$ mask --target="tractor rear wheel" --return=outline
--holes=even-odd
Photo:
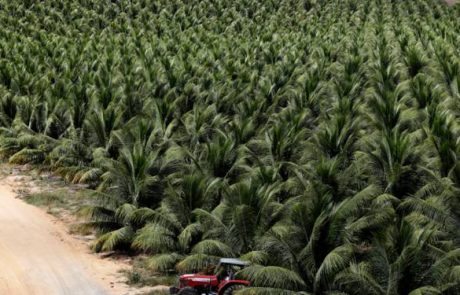
[[[199,295],[198,291],[195,289],[191,287],[186,287],[182,289],[181,289],[178,294],[179,295]]]
[[[222,294],[223,295],[233,295],[233,292],[237,290],[239,290],[245,287],[245,285],[239,284],[234,284],[236,285],[232,285],[227,288]]]

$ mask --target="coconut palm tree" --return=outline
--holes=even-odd
[[[295,1],[252,0],[220,1],[179,0],[163,1],[138,0],[128,1],[0,1],[0,157],[13,164],[32,164],[61,176],[65,181],[89,185],[95,196],[81,211],[87,218],[85,225],[96,230],[95,251],[120,250],[148,254],[148,266],[156,272],[173,273],[208,269],[222,256],[237,256],[254,263],[238,275],[250,279],[253,287],[241,290],[241,294],[458,294],[458,238],[460,169],[457,164],[460,69],[458,42],[459,5],[450,7],[436,0],[396,1],[321,0]]]

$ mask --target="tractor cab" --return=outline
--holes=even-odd
[[[179,287],[170,287],[170,294],[187,295],[232,295],[234,291],[250,285],[250,282],[245,280],[236,280],[235,275],[238,271],[249,265],[249,262],[243,261],[239,259],[231,258],[221,258],[215,269],[215,275],[189,274],[180,275],[179,282]]]
[[[216,267],[216,269],[215,273],[219,280],[220,281],[228,280],[232,280],[235,279],[235,274],[239,271],[245,267],[249,265],[249,263],[248,262],[233,258],[224,258],[220,259],[219,263]]]

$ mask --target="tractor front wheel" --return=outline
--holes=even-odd
[[[239,290],[245,287],[245,285],[239,284],[235,284],[230,286],[226,289],[225,290],[222,294],[223,295],[233,295],[233,293],[237,290]]]
[[[186,287],[182,289],[181,289],[178,294],[179,295],[199,295],[198,291],[195,289],[191,287]]]

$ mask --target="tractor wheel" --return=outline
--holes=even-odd
[[[179,295],[199,295],[198,291],[195,289],[191,287],[186,287],[182,289],[181,289],[178,294]]]
[[[233,295],[233,292],[237,290],[239,290],[245,287],[245,285],[239,284],[235,284],[230,286],[226,289],[225,290],[222,294],[223,295]]]

